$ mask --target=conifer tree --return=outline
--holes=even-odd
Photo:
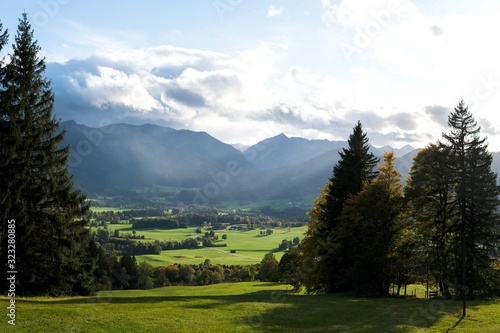
[[[380,165],[378,176],[370,183],[365,183],[362,191],[346,200],[336,234],[335,241],[340,246],[337,252],[343,259],[345,268],[339,272],[338,283],[340,290],[351,291],[361,295],[389,295],[389,284],[395,280],[391,274],[395,270],[393,260],[397,258],[396,245],[400,245],[400,241],[403,229],[402,221],[403,209],[402,193],[399,172],[394,169],[394,154],[385,152],[384,157],[384,164]]]
[[[486,139],[479,136],[480,128],[462,100],[448,118],[449,133],[444,133],[441,147],[449,152],[451,159],[447,169],[450,174],[452,182],[455,188],[454,199],[456,203],[458,218],[454,244],[454,248],[456,255],[456,282],[462,286],[460,291],[464,302],[463,311],[463,317],[466,313],[465,300],[465,293],[470,297],[477,293],[484,293],[492,290],[492,287],[498,287],[498,276],[494,277],[492,270],[491,254],[499,242],[499,230],[500,222],[498,213],[500,188],[497,184],[497,175],[491,171],[492,156],[487,150]]]
[[[40,48],[33,36],[33,31],[25,13],[20,20],[10,61],[4,68],[2,80],[2,126],[7,130],[2,136],[2,152],[6,150],[6,146],[14,142],[8,167],[11,173],[5,183],[10,199],[9,218],[16,218],[16,263],[18,292],[26,294],[90,294],[93,288],[92,273],[96,259],[90,256],[88,244],[89,234],[84,217],[89,208],[84,194],[73,189],[73,183],[68,171],[69,147],[59,147],[65,133],[59,130],[59,123],[52,115],[54,100],[49,81],[42,76],[46,68],[44,59],[39,58]],[[4,137],[11,138],[3,141]]]
[[[454,187],[451,176],[448,170],[448,165],[451,161],[448,152],[433,143],[420,151],[415,157],[405,189],[405,197],[409,205],[410,214],[413,218],[415,230],[418,236],[417,247],[420,255],[414,259],[420,261],[421,273],[428,279],[438,284],[442,295],[450,296],[449,283],[454,281],[453,272],[454,268],[452,244],[457,222],[456,205],[453,200]]]
[[[14,130],[12,125],[9,121],[7,110],[7,103],[5,91],[5,63],[3,58],[0,53],[0,219],[0,258],[1,262],[0,267],[3,276],[7,270],[8,259],[7,254],[7,221],[13,217],[10,214],[12,204],[10,203],[16,195],[14,188],[11,187],[12,171],[10,165],[15,156],[16,138],[13,134]],[[6,44],[8,40],[8,32],[3,30],[3,26],[0,21],[0,52]],[[7,283],[5,278],[1,278],[0,289],[5,290]]]
[[[365,182],[373,179],[377,176],[376,167],[379,159],[369,152],[370,148],[368,141],[367,134],[363,132],[362,124],[359,120],[353,129],[353,133],[349,136],[347,149],[343,148],[341,152],[339,152],[340,158],[339,162],[333,167],[333,175],[330,179],[328,187],[328,193],[326,197],[326,203],[323,207],[325,214],[325,218],[330,229],[334,229],[342,212],[344,201],[351,195],[355,195],[361,191]]]
[[[345,267],[346,263],[335,253],[336,244],[334,242],[336,235],[336,230],[342,211],[344,203],[350,196],[359,193],[362,189],[364,183],[372,180],[378,174],[374,169],[379,160],[369,150],[367,134],[363,132],[362,125],[359,120],[348,140],[348,147],[339,152],[340,160],[333,168],[333,175],[326,184],[320,199],[316,200],[306,236],[303,240],[304,255],[303,262],[304,275],[310,275],[305,284],[307,292],[334,292],[338,290],[338,276]]]

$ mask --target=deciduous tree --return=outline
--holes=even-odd
[[[277,282],[278,280],[278,269],[279,263],[275,257],[273,253],[267,253],[262,260],[259,267],[259,271],[258,276],[260,280],[264,281]]]

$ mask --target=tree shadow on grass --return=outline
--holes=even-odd
[[[439,322],[441,326],[448,325],[452,330],[460,328],[461,320],[455,321],[461,310],[461,305],[458,301],[437,299],[432,300],[408,298],[372,298],[366,299],[335,295],[306,296],[302,295],[286,295],[280,304],[273,307],[269,307],[255,318],[248,320],[254,322],[264,332],[386,332],[403,332],[425,330],[430,328]],[[481,306],[493,305],[495,303],[481,302]],[[468,309],[477,309],[479,305],[473,305]],[[445,323],[440,322],[443,318],[445,319]]]
[[[187,304],[191,301],[194,303],[204,300],[209,301],[213,301],[218,304],[231,303],[263,302],[264,301],[272,296],[274,301],[279,299],[272,295],[278,295],[287,294],[288,292],[277,290],[276,292],[260,291],[238,295],[223,295],[219,296],[215,295],[205,295],[195,296],[197,295],[181,296],[176,295],[168,296],[114,296],[111,294],[108,296],[98,296],[80,297],[60,299],[54,298],[45,299],[29,298],[21,298],[17,300],[21,303],[32,303],[48,305],[65,304],[97,304],[102,303],[129,304],[143,303],[176,302],[183,302]],[[274,286],[276,283],[269,283],[268,286]]]
[[[300,295],[279,290],[270,291],[266,290],[235,295],[139,296],[104,296],[52,300],[20,299],[21,302],[32,302],[46,305],[67,304],[154,304],[164,302],[171,302],[173,306],[185,309],[198,309],[227,311],[229,318],[237,325],[245,325],[249,332],[401,332],[429,329],[444,317],[450,322],[448,331],[460,328],[461,320],[456,321],[461,311],[461,303],[451,300],[435,299],[431,300],[410,298],[356,298],[343,295]],[[239,314],[231,318],[232,313],[230,309],[235,306],[244,309],[248,315],[243,316]],[[468,308],[472,308],[489,304],[482,302]]]

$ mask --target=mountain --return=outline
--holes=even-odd
[[[71,145],[70,168],[76,185],[83,187],[87,192],[112,193],[129,190],[134,187],[158,185],[199,188],[212,181],[213,175],[224,170],[243,172],[251,171],[256,168],[244,158],[241,152],[231,146],[221,142],[204,132],[195,132],[187,130],[176,130],[149,124],[140,126],[121,124],[116,124],[98,128],[93,128],[70,121],[61,124],[61,128],[66,129],[67,133],[62,145]]]
[[[286,199],[297,201],[317,196],[320,189],[332,175],[332,169],[339,159],[339,150],[348,146],[346,141],[311,140],[289,137],[283,134],[264,140],[248,148],[243,152],[214,138],[207,133],[173,129],[149,124],[140,126],[123,124],[117,124],[96,128],[80,125],[72,121],[61,123],[61,128],[67,131],[62,146],[71,145],[69,165],[76,186],[83,188],[88,194],[113,195],[129,195],[134,188],[149,187],[160,185],[186,189],[191,189],[191,201],[204,203],[235,199],[245,201],[253,200]],[[396,156],[395,167],[403,175],[402,179],[403,183],[418,151],[409,145],[396,150],[387,146],[379,148],[371,146],[371,151],[382,160],[383,151],[394,151]],[[493,170],[498,173],[500,169],[500,153],[494,153]]]
[[[331,150],[304,162],[272,169],[260,170],[241,175],[232,181],[225,191],[227,196],[240,200],[262,200],[286,198],[292,201],[300,201],[307,197],[313,197],[318,195],[321,188],[332,174],[333,165],[339,161],[338,150]]]
[[[401,148],[394,148],[390,146],[387,145],[379,148],[372,146],[371,145],[371,149],[374,154],[379,156],[383,156],[384,151],[388,152],[393,151],[394,153],[395,158],[403,157],[404,156],[415,151],[415,148],[409,145],[406,145]]]
[[[263,170],[267,170],[289,166],[308,161],[329,151],[338,150],[347,143],[339,141],[317,140],[310,140],[302,138],[298,138],[294,137],[290,138],[283,134],[266,139],[252,146],[244,151],[244,156],[257,167]]]

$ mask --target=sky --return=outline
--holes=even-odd
[[[497,115],[500,108],[500,47],[496,32],[500,31],[500,3],[493,0],[462,1],[400,0],[299,0],[263,1],[255,0],[131,1],[23,0],[1,3],[0,20],[9,31],[12,44],[20,15],[26,11],[47,66],[45,76],[51,81],[56,100],[54,112],[57,119],[69,120],[95,127],[118,122],[137,124],[151,123],[174,128],[204,131],[226,143],[254,144],[266,138],[280,134],[311,139],[346,140],[359,119],[372,145],[400,147],[409,144],[417,148],[439,141],[443,132],[448,132],[447,116],[463,99],[478,123],[491,151],[500,151],[500,122]]]

